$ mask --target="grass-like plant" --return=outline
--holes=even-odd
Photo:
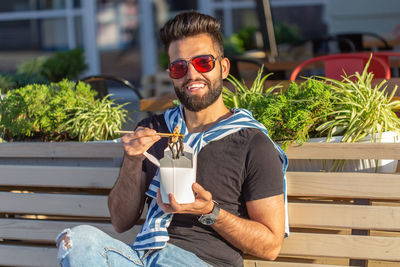
[[[263,71],[263,66],[258,71],[258,72],[250,88],[248,88],[244,81],[240,82],[238,79],[231,75],[229,75],[227,79],[234,87],[234,92],[225,87],[223,89],[223,99],[225,104],[230,108],[245,108],[249,110],[254,114],[259,114],[261,110],[259,108],[265,108],[259,102],[266,99],[272,97],[272,92],[276,89],[280,88],[280,85],[272,86],[268,88],[264,88],[264,83],[272,73],[267,74],[262,77]]]
[[[113,99],[109,98],[109,94],[101,100],[97,100],[94,102],[90,102],[83,100],[87,104],[75,108],[73,112],[74,116],[63,125],[61,128],[68,132],[70,136],[77,137],[79,141],[88,141],[95,140],[95,141],[112,139],[120,136],[114,132],[121,129],[124,122],[126,122],[127,111],[123,107],[128,103],[122,104],[116,104]]]
[[[329,142],[332,136],[338,135],[342,136],[341,142],[352,143],[361,141],[368,136],[371,142],[381,142],[383,133],[390,130],[400,134],[400,120],[397,116],[394,111],[400,108],[400,100],[392,101],[394,95],[397,89],[397,84],[390,95],[386,92],[387,85],[385,80],[378,84],[373,86],[372,81],[374,76],[372,72],[367,71],[370,63],[369,59],[361,74],[357,72],[349,76],[345,75],[341,81],[323,77],[319,77],[331,84],[331,88],[335,92],[333,96],[335,104],[334,111],[330,113],[327,121],[318,126],[316,130],[327,136],[327,142]],[[330,170],[333,171],[342,171],[345,164],[345,160],[335,160]],[[375,161],[375,172],[378,172],[378,161]]]
[[[389,96],[386,91],[387,85],[385,80],[374,86],[372,85],[373,73],[367,71],[370,62],[368,61],[362,73],[358,73],[348,76],[344,76],[342,81],[320,77],[325,81],[330,83],[332,88],[335,92],[333,96],[335,104],[334,111],[330,113],[329,120],[319,126],[316,130],[326,134],[328,142],[333,135],[343,135],[341,142],[358,142],[368,136],[371,136],[371,142],[376,142],[381,140],[383,131],[394,131],[400,133],[400,120],[397,116],[394,111],[400,108],[400,101],[391,101],[397,89],[397,85]]]

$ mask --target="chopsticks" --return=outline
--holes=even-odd
[[[183,134],[179,134],[165,133],[158,133],[156,134],[162,137],[166,137],[177,136],[185,137],[184,136]],[[126,131],[122,130],[120,131],[115,131],[115,133],[124,134],[134,133],[134,131]]]

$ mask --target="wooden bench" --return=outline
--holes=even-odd
[[[140,225],[123,234],[116,234],[111,226],[107,204],[107,194],[117,178],[123,152],[120,143],[10,143],[0,145],[0,266],[57,266],[55,240],[58,233],[65,228],[81,224],[91,224],[126,242],[133,242]],[[400,266],[400,175],[396,173],[391,174],[375,173],[353,173],[301,172],[291,171],[287,173],[291,235],[285,241],[278,261],[273,262],[263,261],[246,255],[245,266],[341,266],[350,264],[375,266]],[[307,144],[297,147],[290,147],[287,153],[290,159],[400,159],[400,144]]]

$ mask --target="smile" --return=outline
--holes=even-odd
[[[187,90],[192,91],[196,91],[201,89],[205,87],[205,84],[203,83],[192,83],[186,87]]]

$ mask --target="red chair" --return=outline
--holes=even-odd
[[[303,62],[294,69],[290,77],[290,81],[294,81],[298,75],[301,70],[306,66],[314,63],[322,61],[326,64],[324,65],[325,73],[325,77],[334,79],[341,80],[345,73],[348,75],[355,74],[353,73],[357,72],[361,73],[370,57],[370,53],[366,52],[360,53],[353,53],[333,54],[316,57],[307,60]],[[375,78],[381,78],[390,79],[391,75],[389,63],[389,56],[394,56],[389,52],[380,52],[378,53],[373,53],[368,71],[373,72]]]
[[[377,57],[383,60],[386,64],[390,66],[390,60],[388,60],[392,57],[400,57],[400,52],[388,51],[377,51],[379,52],[374,52],[372,53],[374,57]],[[364,52],[362,53],[359,54],[364,54],[369,56],[371,52]]]

